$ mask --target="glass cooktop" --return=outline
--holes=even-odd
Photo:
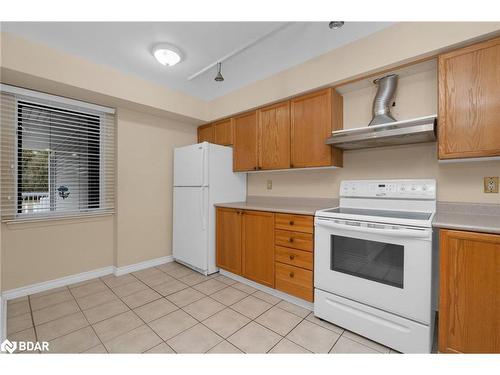
[[[417,220],[429,220],[432,213],[424,212],[397,211],[386,210],[366,209],[354,208],[340,207],[336,208],[321,211],[327,213],[333,213],[354,215],[367,216],[379,217],[400,219]]]

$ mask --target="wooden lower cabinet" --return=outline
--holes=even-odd
[[[216,217],[216,252],[217,266],[232,273],[239,275],[266,286],[271,287],[308,301],[313,301],[313,225],[312,216],[283,214],[259,211],[234,209],[218,207]],[[294,231],[280,230],[292,227]]]
[[[218,208],[216,215],[216,262],[217,266],[230,272],[241,275],[242,266],[241,233],[241,210]]]
[[[450,230],[440,230],[440,290],[439,313],[439,351],[446,353],[500,353],[500,235]]]
[[[251,211],[243,211],[242,218],[242,275],[247,278],[264,285],[274,288],[274,214],[269,212]]]
[[[314,293],[313,281],[314,249],[314,230],[313,217],[305,215],[276,214],[275,227],[275,257],[276,289],[306,300],[312,302]]]
[[[311,252],[294,249],[280,246],[275,246],[275,261],[278,262],[310,270],[313,271],[313,253]]]
[[[276,287],[277,289],[309,301],[313,301],[313,273],[312,271],[289,265],[280,263],[276,263]]]
[[[275,230],[275,241],[276,245],[278,245],[298,249],[308,251],[313,251],[313,235],[309,233],[294,232],[290,231],[280,230]]]

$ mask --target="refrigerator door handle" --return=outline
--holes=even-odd
[[[207,149],[206,145],[203,146],[202,159],[202,169],[203,173],[202,178],[202,185],[204,186],[208,184],[207,177],[208,179],[208,173],[207,168],[208,170],[207,155]]]
[[[201,218],[202,230],[205,231],[206,229],[206,222],[205,203],[205,188],[203,187],[200,189],[201,193],[201,203],[200,212]]]

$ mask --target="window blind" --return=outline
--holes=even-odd
[[[11,93],[3,90],[1,94],[1,131],[0,135],[1,147],[1,198],[2,220],[9,220],[69,215],[80,215],[99,212],[112,212],[114,208],[115,174],[115,125],[114,114],[95,109],[93,104],[88,106],[84,103],[73,101],[69,104],[67,99],[61,98],[60,103],[53,95],[48,99],[42,96]]]

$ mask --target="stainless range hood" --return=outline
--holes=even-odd
[[[369,148],[407,144],[427,142],[435,141],[436,137],[435,132],[435,127],[437,115],[429,116],[383,124],[345,130],[333,131],[331,136],[325,142],[337,148],[350,150],[355,149]]]

